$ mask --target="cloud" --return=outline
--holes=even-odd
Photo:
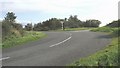
[[[43,12],[53,16],[62,17],[70,15],[78,15],[79,19],[84,20],[93,18],[94,19],[98,19],[102,21],[104,23],[101,25],[104,25],[115,19],[117,19],[118,15],[118,1],[120,0],[1,0],[0,3],[0,9],[1,7],[3,12],[6,11],[13,11],[19,13],[26,13],[31,11],[32,13],[32,11]]]
[[[95,1],[97,0],[34,0],[36,1],[32,0],[23,0],[25,1],[21,0],[10,0],[12,1],[8,0],[5,0],[3,4],[5,5],[3,7],[5,8],[2,10],[16,11],[20,11],[20,12],[24,11],[22,12],[27,11],[37,11],[50,12],[55,13],[53,12],[58,13],[66,13],[75,11],[74,12],[76,11],[74,10],[81,10],[81,11],[85,9],[89,9],[93,10],[91,9],[95,7],[96,5],[96,7],[100,4],[98,3],[102,0]]]

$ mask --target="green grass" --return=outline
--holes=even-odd
[[[30,32],[27,31],[23,37],[19,37],[11,36],[4,41],[3,40],[2,47],[3,48],[8,48],[13,47],[19,45],[21,45],[25,43],[33,41],[46,37],[46,34],[45,34],[41,32],[29,31]]]
[[[82,30],[86,30],[90,28],[66,28],[65,31],[75,31]]]
[[[97,28],[89,29],[94,32],[102,32],[111,34],[113,36],[120,36],[120,29],[119,28],[115,28],[105,27],[98,27],[100,28]]]
[[[81,27],[79,28],[65,28],[64,32],[65,31],[74,31],[85,30],[92,29],[94,28],[89,28]],[[59,30],[49,30],[52,31],[64,31],[61,29],[57,29]]]
[[[114,31],[114,30],[118,30],[118,28],[114,28],[106,27],[101,27],[97,28],[91,29],[91,31],[98,32],[110,32],[110,33]]]
[[[76,61],[69,65],[70,66],[101,66],[99,65],[104,66],[117,66],[118,64],[118,54],[119,56],[118,51],[118,43],[119,45],[118,40],[118,36],[120,38],[118,35],[118,30],[120,29],[116,28],[102,27],[99,28],[95,28],[90,31],[100,32],[104,32],[109,33],[113,36],[111,44],[108,44],[110,45],[105,48],[99,51],[94,54],[91,55],[87,57],[81,58],[80,60]]]

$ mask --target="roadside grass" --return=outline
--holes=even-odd
[[[95,28],[91,29],[91,31],[96,32],[109,32],[110,33],[116,30],[118,30],[118,28],[114,28],[106,27],[98,27],[100,28]]]
[[[60,29],[54,30],[49,30],[52,31],[75,31],[84,30],[95,29],[93,28],[81,27],[79,28],[65,28],[65,30]]]
[[[86,30],[90,28],[66,28],[65,31],[75,31],[82,30]]]
[[[113,38],[112,37],[112,42],[109,44],[110,45],[105,48],[99,51],[94,54],[91,55],[87,57],[81,58],[80,60],[76,61],[69,65],[70,66],[118,66],[119,62],[118,64],[119,55],[118,57],[119,53],[118,52],[118,47],[119,43],[117,42],[120,42],[118,39],[119,37],[120,39],[118,32],[119,29],[117,28],[102,27],[99,28],[96,28],[90,31],[94,31],[97,32],[95,31],[100,32],[107,32],[108,34],[108,32],[112,34]],[[112,28],[112,32],[111,30]]]
[[[100,28],[96,28],[90,29],[90,31],[97,32],[102,32],[111,34],[114,38],[114,35],[116,37],[120,36],[120,28],[116,28],[104,27],[98,27]]]
[[[26,31],[24,35],[25,36],[19,37],[14,36],[14,35],[9,37],[4,41],[2,43],[2,48],[8,48],[16,46],[21,45],[25,43],[33,41],[46,37],[46,34],[45,34],[41,32],[30,31]]]

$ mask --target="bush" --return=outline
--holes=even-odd
[[[114,29],[113,31],[113,35],[118,36],[120,36],[120,29],[118,28],[119,29]]]

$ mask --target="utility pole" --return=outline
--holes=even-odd
[[[63,22],[61,22],[62,24],[62,30],[64,30],[63,27]]]
[[[33,31],[33,27],[32,22],[31,20],[31,31]]]
[[[61,21],[62,26],[62,30],[64,30],[64,23],[65,22]]]

